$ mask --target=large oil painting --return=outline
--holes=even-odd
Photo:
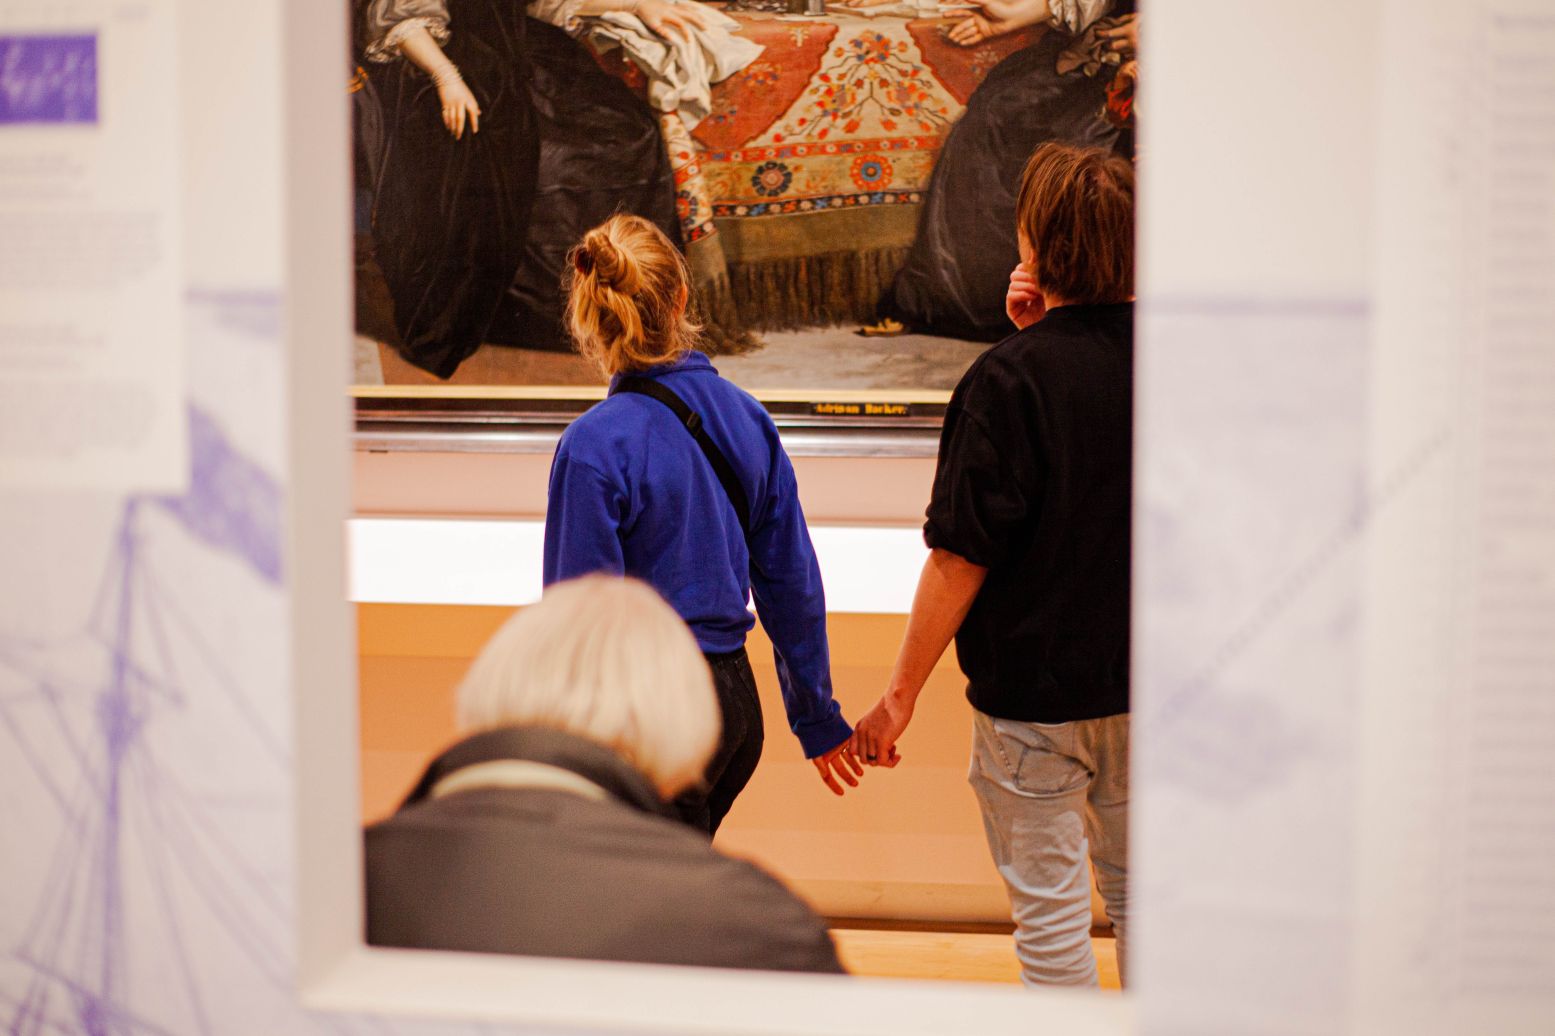
[[[907,400],[949,390],[974,357],[1008,331],[1002,300],[1016,253],[1013,186],[1032,148],[1055,138],[1133,153],[1138,21],[1130,0],[730,0],[352,0],[357,262],[356,380],[363,386],[457,386],[463,396],[598,384],[598,375],[571,352],[562,318],[565,256],[586,230],[621,210],[651,219],[685,251],[695,280],[695,308],[721,371],[754,392],[834,398],[840,393],[888,390]]]

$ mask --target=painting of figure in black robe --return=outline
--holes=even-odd
[[[642,215],[679,242],[673,177],[654,113],[626,85],[603,71],[585,48],[561,29],[525,16],[520,0],[355,0],[359,73],[355,93],[358,194],[358,327],[364,334],[390,342],[410,363],[447,379],[483,343],[549,350],[569,348],[562,322],[562,280],[565,255],[587,230],[619,210]],[[478,105],[478,130],[467,125],[457,137],[443,121],[448,99],[412,56],[427,37],[454,66]]]

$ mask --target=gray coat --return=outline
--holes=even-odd
[[[707,836],[672,818],[645,777],[605,747],[548,729],[505,729],[478,734],[457,744],[434,761],[398,813],[366,831],[367,936],[373,945],[657,963],[818,972],[842,972],[825,924],[778,881],[754,865],[715,852]],[[550,787],[481,787],[433,798],[434,785],[461,769],[497,760],[527,760],[578,774],[607,793],[598,799]]]

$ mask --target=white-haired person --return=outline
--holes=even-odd
[[[721,376],[698,347],[700,330],[687,314],[690,279],[685,259],[654,225],[636,216],[618,215],[590,231],[573,252],[567,314],[578,351],[611,379],[610,396],[572,422],[559,442],[551,472],[544,550],[545,583],[597,572],[630,575],[652,584],[687,622],[712,668],[723,719],[722,738],[701,784],[677,802],[682,819],[712,834],[754,772],[764,741],[763,718],[744,642],[755,621],[746,607],[751,598],[773,646],[788,724],[827,785],[838,795],[863,771],[849,751],[851,729],[833,699],[823,586],[798,495],[795,474],[770,417],[758,401]]]
[[[399,811],[366,831],[367,935],[373,945],[655,963],[824,972],[842,971],[825,924],[777,880],[750,863],[723,856],[676,816],[668,800],[701,778],[719,737],[719,715],[708,668],[685,624],[650,587],[634,580],[595,576],[556,586],[505,624],[478,655],[458,691],[458,722],[463,738],[435,759]]]

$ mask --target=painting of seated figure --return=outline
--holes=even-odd
[[[588,230],[620,211],[649,219],[685,252],[695,285],[689,305],[722,372],[754,393],[811,394],[818,402],[869,389],[919,401],[947,393],[979,352],[1010,332],[1003,295],[1019,257],[1014,228],[1015,186],[1030,151],[1051,139],[1133,153],[1137,7],[1131,0],[808,0],[532,0],[350,0],[354,45],[352,76],[356,231],[356,381],[367,390],[488,386],[510,399],[530,389],[597,386],[599,374],[573,352],[563,315],[569,252]]]

